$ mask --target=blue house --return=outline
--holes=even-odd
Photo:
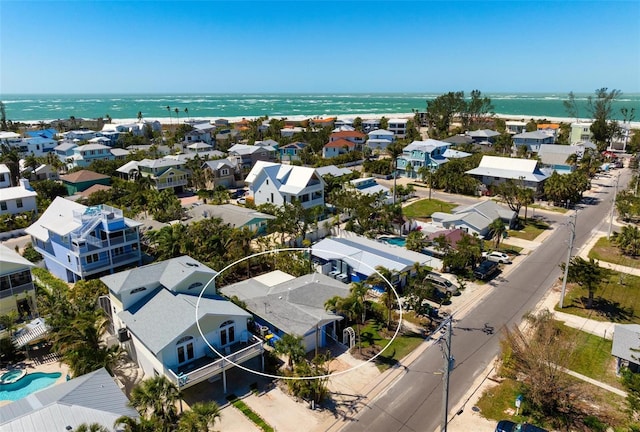
[[[423,167],[427,167],[431,169],[435,169],[440,165],[448,161],[444,154],[450,147],[451,143],[430,139],[423,141],[415,141],[403,148],[403,154],[397,160],[397,169],[399,175],[414,178],[419,176],[418,171]]]
[[[124,217],[121,210],[105,205],[88,207],[63,198],[57,197],[37,221],[25,230],[31,237],[33,246],[44,258],[47,269],[62,280],[71,282],[112,273],[128,266],[140,264],[141,257],[139,227],[140,223]]]
[[[308,145],[303,142],[294,142],[289,144],[288,144],[279,148],[280,157],[281,161],[292,161],[300,159],[299,155],[302,150]]]

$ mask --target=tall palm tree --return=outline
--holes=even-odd
[[[190,410],[185,412],[182,414],[178,423],[178,432],[197,432],[212,431],[215,425],[215,423],[221,416],[220,408],[216,403],[212,401],[206,402],[198,402],[192,405]]]
[[[170,106],[166,106],[166,108],[169,114],[170,124],[170,129],[172,129],[172,121],[171,112],[171,108]]]
[[[187,107],[185,107],[184,110],[185,114],[188,116],[189,122],[190,120],[189,111]]]
[[[391,326],[393,303],[393,292],[391,287],[388,282],[392,282],[392,274],[390,270],[386,268],[381,266],[376,266],[377,273],[372,274],[367,280],[370,284],[375,285],[379,285],[383,286],[385,290],[384,299],[388,314],[387,315],[387,328],[390,330]]]
[[[495,244],[495,248],[498,248],[500,242],[503,235],[506,231],[506,227],[503,221],[499,218],[497,218],[489,225],[489,229],[492,235],[492,239],[493,239]]]
[[[143,381],[131,391],[130,405],[138,410],[141,414],[146,416],[153,421],[158,421],[163,426],[163,430],[171,430],[178,420],[178,416],[176,404],[181,398],[181,394],[178,388],[163,375],[151,378]]]
[[[7,144],[2,144],[0,147],[0,162],[4,163],[9,170],[11,185],[17,187],[20,176],[20,167],[19,163],[20,159],[20,155],[18,149]]]
[[[397,170],[397,161],[398,157],[403,153],[404,144],[398,141],[388,145],[386,148],[387,155],[388,153],[391,158],[391,167],[393,175],[394,184],[393,191],[393,204],[397,203],[396,202],[396,198]]]
[[[176,107],[174,110],[176,114],[177,122],[178,127],[179,125],[179,109]]]
[[[349,296],[345,297],[334,296],[326,301],[324,305],[325,309],[345,316],[351,321],[355,323],[359,352],[361,353],[361,348],[360,325],[365,323],[366,317],[366,305],[365,298],[368,288],[363,282],[356,282],[351,284],[350,292]]]
[[[139,111],[137,115],[137,118],[139,122],[142,122],[143,118],[143,115],[141,111]]]

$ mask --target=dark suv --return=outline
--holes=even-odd
[[[497,273],[499,271],[499,267],[498,263],[493,261],[485,260],[473,271],[474,276],[478,279],[483,280],[487,280]]]
[[[498,422],[495,432],[549,432],[545,429],[543,429],[533,425],[525,423],[519,423],[517,424],[511,421],[507,420],[502,420]]]

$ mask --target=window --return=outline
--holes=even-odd
[[[22,208],[23,206],[23,202],[21,198],[17,198],[19,199],[16,199],[16,204],[17,208]]]
[[[269,181],[270,180],[266,179],[266,185],[269,185]]]
[[[226,169],[221,169],[220,171],[220,175],[223,176],[228,176],[229,174],[229,170],[225,168]]]
[[[274,195],[275,194],[271,193],[271,201],[273,204],[274,200]]]
[[[0,182],[4,182],[6,181],[5,176],[5,174],[4,173],[0,173]]]
[[[178,365],[189,361],[194,358],[194,344],[193,342],[194,338],[190,336],[185,336],[177,341],[176,345],[177,347]]]
[[[222,323],[220,327],[220,345],[225,346],[231,344],[235,341],[235,325],[234,321],[229,320]]]
[[[132,290],[130,294],[135,294],[139,292],[142,292],[146,290],[146,287],[138,287],[140,288],[136,288]]]
[[[5,201],[1,201],[0,204],[0,210],[5,211],[7,210],[7,203]]]
[[[99,261],[99,255],[97,254],[94,254],[86,256],[86,260],[87,264],[90,264]]]

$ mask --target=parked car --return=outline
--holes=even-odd
[[[497,262],[488,260],[484,260],[473,272],[474,276],[478,279],[483,280],[487,280],[497,273],[499,270],[499,266]]]
[[[429,282],[441,292],[441,293],[446,295],[448,292],[451,296],[460,295],[459,287],[447,279],[437,274],[433,273],[430,273],[424,278]]]
[[[495,432],[548,432],[547,430],[527,423],[519,423],[517,424],[511,421],[506,420],[499,421],[497,426]]]
[[[236,199],[243,197],[246,195],[247,191],[246,189],[237,189],[231,193],[231,198]]]
[[[483,258],[484,258],[489,261],[492,261],[503,264],[510,264],[511,260],[509,256],[505,253],[497,251],[493,251],[491,252],[483,252],[482,254]]]
[[[246,198],[244,197],[240,197],[242,198],[238,198],[237,201],[238,204],[242,205],[246,204]]]

